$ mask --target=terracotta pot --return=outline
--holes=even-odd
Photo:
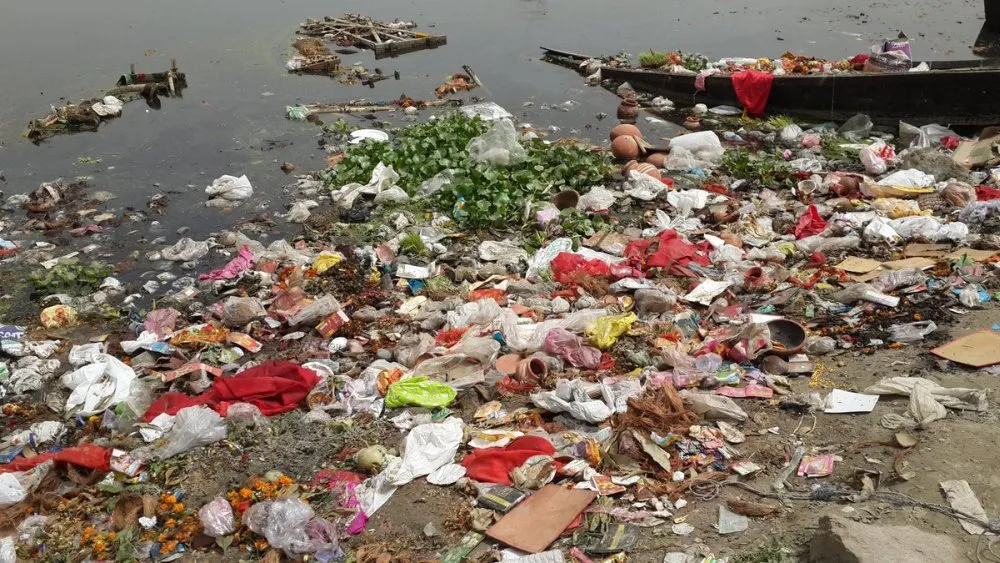
[[[780,344],[780,347],[773,348],[769,353],[783,357],[789,357],[799,353],[804,349],[807,343],[807,333],[805,328],[797,322],[786,319],[779,319],[768,322],[767,325],[771,335],[772,345]]]
[[[612,152],[616,158],[624,160],[634,160],[640,155],[641,151],[639,144],[635,137],[627,135],[623,135],[616,138],[611,144],[611,148]]]
[[[512,375],[517,372],[521,358],[516,354],[507,354],[496,359],[495,366],[497,370],[506,375]]]
[[[625,135],[641,138],[643,137],[642,132],[634,125],[625,123],[621,123],[610,130],[610,140],[613,140],[620,136]]]
[[[666,159],[668,155],[667,153],[661,153],[653,153],[646,157],[646,162],[655,166],[658,168],[663,168]]]
[[[690,130],[694,130],[699,129],[701,125],[700,123],[700,119],[694,116],[690,116],[685,119],[683,126]]]
[[[571,209],[576,207],[579,201],[580,195],[576,190],[565,190],[556,194],[553,200],[554,205],[560,210],[567,209]]]
[[[617,116],[619,120],[627,123],[634,122],[638,116],[640,110],[638,102],[635,98],[624,98],[622,101],[617,110]]]
[[[548,367],[546,363],[540,359],[536,358],[528,358],[520,361],[517,368],[516,379],[523,383],[540,384],[544,378],[548,376]]]

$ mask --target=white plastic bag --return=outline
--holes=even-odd
[[[228,175],[224,175],[214,180],[212,184],[206,187],[205,193],[211,196],[223,199],[232,202],[244,201],[251,198],[254,192],[252,185],[246,175],[238,177]]]
[[[399,176],[392,167],[380,162],[374,168],[370,181],[365,185],[353,183],[342,186],[338,191],[331,193],[331,198],[333,202],[347,208],[352,207],[356,198],[362,194],[375,196],[396,186]]]
[[[715,132],[711,131],[699,131],[701,132],[691,133],[672,138],[669,143],[671,152],[679,148],[684,149],[693,155],[696,159],[709,162],[716,163],[720,160],[724,152],[721,142]]]
[[[615,201],[615,197],[614,193],[603,186],[595,186],[588,192],[580,196],[577,205],[577,209],[584,211],[601,211],[610,209],[613,205]]]
[[[402,486],[419,477],[425,476],[446,465],[452,463],[463,441],[465,424],[461,419],[450,417],[443,422],[419,425],[413,428],[407,436],[404,443],[402,464],[391,473],[392,485]]]
[[[729,420],[742,423],[748,419],[748,415],[729,397],[707,393],[701,393],[682,389],[679,393],[683,400],[696,414],[709,420]]]
[[[713,194],[704,190],[690,189],[692,190],[674,191],[668,193],[667,198],[668,203],[680,212],[680,217],[688,217],[693,210],[699,210],[704,208]]]
[[[908,169],[906,170],[899,170],[879,180],[876,184],[884,186],[894,186],[908,188],[926,188],[934,185],[935,179],[933,175],[928,174],[916,169]]]
[[[504,118],[495,122],[487,132],[470,140],[466,147],[470,160],[476,163],[484,163],[494,166],[505,167],[523,162],[527,157],[526,151],[520,144],[516,130],[510,119]]]
[[[168,441],[163,447],[153,451],[156,458],[164,459],[225,439],[227,435],[227,427],[224,419],[213,410],[204,406],[194,406],[177,411],[172,429],[166,437]]]
[[[209,251],[209,243],[206,241],[196,241],[186,237],[181,239],[172,246],[164,249],[160,253],[163,259],[171,261],[186,262],[198,259],[206,255]]]
[[[98,413],[127,399],[136,376],[133,369],[112,356],[101,353],[94,362],[62,376],[61,382],[72,391],[66,403],[66,412],[70,414],[90,415]]]
[[[860,150],[859,157],[864,166],[867,173],[874,175],[884,174],[888,168],[888,163],[878,154],[886,145],[883,141],[878,141]]]
[[[903,241],[902,237],[891,227],[887,221],[881,218],[877,218],[869,223],[865,228],[863,234],[865,241],[872,243],[887,243],[895,245]]]
[[[625,194],[635,199],[643,201],[651,201],[656,198],[659,194],[667,190],[667,186],[661,181],[651,176],[632,170],[628,174],[628,179],[625,183]]]

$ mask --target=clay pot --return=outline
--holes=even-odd
[[[507,354],[496,359],[495,366],[497,370],[506,375],[512,375],[516,373],[521,359],[517,354]]]
[[[668,155],[667,153],[652,153],[647,156],[646,162],[653,165],[658,168],[663,168],[666,159]]]
[[[556,194],[553,200],[554,205],[559,210],[576,208],[579,201],[580,195],[576,190],[565,190]]]
[[[700,129],[701,126],[699,118],[694,116],[689,116],[684,120],[683,125],[686,128],[690,130],[695,130]]]
[[[622,168],[622,172],[627,178],[630,171],[633,171],[650,176],[657,179],[661,179],[661,174],[659,169],[655,166],[651,164],[643,162],[642,163],[632,160]]]
[[[789,357],[799,353],[805,348],[807,341],[807,334],[805,328],[798,323],[787,319],[779,319],[768,322],[767,325],[771,335],[773,349],[769,352],[775,355],[783,357]],[[780,344],[780,347],[774,346]]]
[[[627,135],[623,135],[616,138],[611,144],[611,150],[615,157],[622,160],[633,160],[639,157],[641,150],[639,143],[635,137]]]
[[[546,363],[538,358],[528,358],[520,361],[517,368],[516,375],[517,380],[524,383],[540,384],[544,378],[548,376],[548,367]]]
[[[622,123],[612,128],[610,132],[610,140],[615,140],[618,136],[627,135],[640,138],[644,138],[641,132],[635,125],[624,123]]]
[[[638,102],[635,98],[625,98],[618,107],[617,112],[618,119],[627,123],[634,122],[638,116],[640,110]]]

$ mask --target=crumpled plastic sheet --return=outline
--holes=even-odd
[[[563,328],[556,327],[548,331],[544,341],[544,349],[546,353],[562,358],[574,366],[587,369],[595,369],[600,363],[602,353],[598,349],[585,345],[583,339]]]
[[[624,313],[626,314],[604,316],[596,320],[593,326],[588,328],[587,334],[593,344],[600,349],[605,350],[613,346],[619,337],[630,329],[637,319],[636,313]]]
[[[120,115],[124,107],[124,102],[114,96],[110,95],[103,97],[102,101],[92,104],[91,109],[98,115],[102,117]]]
[[[146,317],[143,324],[143,329],[160,337],[164,338],[172,332],[176,325],[176,322],[181,313],[174,308],[168,307],[166,308],[159,308],[149,312]]]
[[[244,271],[248,269],[252,266],[254,257],[249,245],[243,245],[240,250],[238,256],[234,258],[222,268],[199,276],[199,280],[222,280],[235,279]]]
[[[315,517],[314,509],[296,497],[258,503],[250,507],[242,516],[242,523],[255,533],[264,536],[272,547],[282,550],[290,557],[297,558],[302,555],[316,551],[306,531],[308,523]]]
[[[641,384],[634,380],[623,380],[611,385],[603,384],[590,384],[580,380],[572,380],[558,379],[554,390],[535,393],[530,396],[532,403],[553,413],[567,413],[574,418],[593,424],[602,422],[617,412],[623,412],[627,407],[627,399],[642,392]],[[591,398],[592,393],[599,398]]]
[[[483,163],[494,166],[504,167],[521,163],[527,159],[527,153],[519,141],[517,132],[510,118],[502,118],[495,122],[483,135],[471,139],[466,147],[470,160],[476,163]]]
[[[234,516],[232,508],[229,502],[225,499],[221,497],[217,497],[200,508],[198,512],[198,517],[203,527],[204,533],[210,537],[217,538],[230,534],[234,531]]]
[[[406,436],[403,447],[402,463],[390,473],[393,486],[402,486],[417,478],[425,476],[446,465],[452,463],[463,441],[465,424],[460,418],[450,417],[439,423],[424,424],[414,427]]]
[[[28,356],[20,359],[11,366],[10,379],[3,384],[7,391],[17,395],[39,390],[50,380],[55,376],[61,365],[60,361],[55,359],[43,360],[34,356]]]
[[[0,473],[0,508],[4,508],[20,502],[26,498],[28,494],[36,490],[50,470],[54,467],[54,461],[47,461],[29,470],[24,471]]]
[[[176,455],[225,439],[227,435],[227,426],[225,421],[216,411],[204,406],[195,406],[182,409],[175,415],[173,427],[166,436],[167,443],[162,446],[142,450],[144,454],[136,454],[145,459],[152,457],[159,459],[167,459]],[[149,456],[143,455],[148,452]]]
[[[390,408],[397,408],[407,406],[416,406],[426,408],[437,408],[446,406],[452,402],[457,395],[457,391],[449,385],[431,380],[425,377],[413,377],[403,379],[389,386],[385,399],[385,407]]]
[[[519,245],[503,240],[505,241],[484,241],[480,243],[478,250],[480,259],[490,262],[509,263],[519,263],[522,259],[527,260],[527,252]]]
[[[603,186],[595,186],[586,193],[580,196],[577,205],[577,209],[584,211],[601,211],[610,209],[613,205],[616,199],[615,194]]]
[[[400,177],[391,166],[387,166],[380,161],[374,169],[369,183],[365,185],[354,183],[345,185],[331,195],[331,199],[336,203],[347,208],[352,207],[356,198],[361,195],[368,195],[377,196],[382,192],[395,187]]]
[[[919,386],[927,390],[933,398],[943,406],[951,409],[983,412],[988,409],[987,391],[969,388],[947,388],[925,378],[917,377],[893,377],[884,379],[865,389],[863,393],[869,394],[909,396]]]
[[[628,173],[628,178],[625,184],[625,194],[632,198],[644,201],[652,201],[661,193],[667,190],[668,186],[660,180],[649,175],[638,172],[631,169]]]
[[[551,263],[560,253],[567,252],[572,252],[573,246],[573,241],[569,238],[560,238],[554,240],[536,252],[529,260],[526,275],[526,279],[531,282],[537,282],[541,274],[548,271]]]
[[[908,240],[918,237],[923,237],[934,242],[940,242],[944,241],[955,242],[962,242],[968,237],[969,231],[968,226],[961,222],[954,222],[942,224],[940,220],[934,217],[924,216],[915,216],[891,220],[889,224],[903,239]]]
[[[132,384],[136,378],[136,374],[130,367],[114,357],[106,354],[100,354],[92,363],[62,376],[61,382],[72,391],[66,403],[66,413],[86,415],[98,413],[127,399],[130,393]]]
[[[164,249],[160,253],[162,258],[169,261],[186,262],[196,260],[206,255],[209,251],[209,245],[208,241],[196,241],[185,236],[172,246]]]
[[[217,200],[222,200],[230,205],[234,203],[244,201],[249,199],[253,196],[254,190],[249,180],[245,174],[239,177],[228,175],[224,175],[214,180],[212,184],[206,187],[205,193]]]

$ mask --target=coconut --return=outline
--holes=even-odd
[[[374,445],[359,450],[355,455],[354,460],[359,469],[370,474],[376,474],[382,471],[386,464],[386,456],[389,454],[386,448],[380,445]]]
[[[633,160],[638,158],[641,152],[640,146],[636,137],[629,135],[622,135],[613,140],[611,144],[611,150],[615,157],[624,160]]]
[[[641,132],[635,125],[622,123],[612,128],[610,134],[610,140],[614,140],[623,135],[628,135],[640,138],[644,138]]]

